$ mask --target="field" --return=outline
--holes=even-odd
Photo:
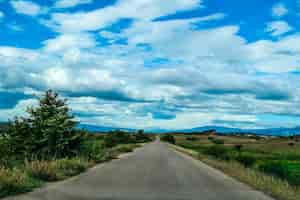
[[[280,199],[297,199],[300,195],[299,189],[300,183],[300,145],[299,138],[295,137],[259,137],[255,136],[231,135],[226,136],[213,134],[196,134],[194,135],[180,134],[175,135],[176,145],[193,151],[195,156],[203,160],[214,167],[218,168],[231,175],[239,179]]]

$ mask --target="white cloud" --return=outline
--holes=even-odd
[[[95,0],[59,0],[55,3],[55,7],[60,8],[67,8],[74,7],[79,5],[92,3]]]
[[[298,57],[300,52],[299,44],[297,45],[300,40],[300,34],[294,34],[282,38],[278,41],[263,40],[252,43],[248,45],[249,50],[249,55],[252,62],[256,69],[263,72],[278,73],[284,73],[292,71],[300,70],[300,66]]]
[[[32,16],[36,16],[44,12],[45,12],[45,8],[43,8],[39,5],[31,1],[21,0],[14,0],[10,2],[13,8],[14,8],[17,13]]]
[[[106,26],[123,18],[130,18],[148,20],[175,13],[177,11],[187,10],[199,7],[201,6],[202,0],[176,0],[172,1],[150,0],[122,0],[124,1],[119,1],[114,5],[99,9],[87,12],[69,13],[54,13],[50,21],[44,22],[47,25],[53,28],[58,31],[63,32],[76,32],[97,30]]]
[[[153,19],[180,11],[201,7],[201,1],[191,0],[166,1],[156,0],[124,0],[104,8],[74,13],[54,13],[47,24],[59,31],[59,36],[42,41],[43,48],[33,50],[7,47],[0,47],[0,88],[17,89],[23,91],[24,87],[39,92],[47,88],[53,88],[69,98],[73,111],[83,114],[80,118],[84,122],[122,127],[132,127],[188,128],[213,123],[214,120],[241,121],[257,122],[256,115],[263,113],[285,113],[300,114],[299,93],[300,84],[297,77],[291,77],[287,72],[299,69],[300,34],[283,35],[284,28],[270,24],[267,30],[270,34],[281,35],[275,40],[264,40],[249,42],[239,33],[240,27],[236,25],[222,26],[207,28],[206,23],[210,23],[214,20],[221,20],[227,16],[221,12],[207,16],[187,19],[158,21]],[[123,18],[132,18],[132,25],[116,33],[104,28]],[[168,60],[162,66],[156,63],[156,58]],[[98,40],[99,36],[111,42],[107,45]],[[122,38],[129,43],[119,44],[115,41]],[[274,75],[256,75],[265,72]],[[168,119],[159,118],[159,114],[163,115]],[[144,63],[151,63],[147,67]]]
[[[27,108],[28,107],[37,105],[37,103],[36,99],[26,99],[28,100],[23,100],[19,101],[17,105],[14,108],[10,109],[1,109],[0,116],[0,121],[8,121],[9,119],[11,120],[16,116],[24,116]]]
[[[60,52],[72,49],[91,48],[92,48],[96,46],[96,42],[93,36],[89,34],[85,33],[79,33],[77,34],[64,34],[52,39],[47,40],[43,42],[45,46],[44,49],[49,52]]]
[[[283,21],[274,21],[269,23],[268,23],[266,28],[265,31],[269,33],[273,36],[275,37],[276,36],[280,36],[293,30],[293,29],[287,22]]]
[[[92,92],[96,93],[99,92],[118,90],[124,83],[120,80],[115,79],[109,71],[97,69],[81,69],[77,71],[67,68],[55,67],[57,68],[50,68],[45,71],[42,75],[42,79],[45,80],[47,86],[57,90],[78,93],[84,93],[89,94]]]
[[[281,17],[285,16],[289,12],[285,5],[282,3],[279,3],[275,4],[272,8],[272,15],[275,17]]]

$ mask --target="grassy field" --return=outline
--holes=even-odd
[[[17,164],[7,166],[4,164],[0,165],[0,198],[31,191],[35,188],[43,186],[47,182],[60,181],[79,174],[96,165],[97,164],[117,158],[121,154],[131,152],[136,148],[140,147],[144,141],[142,140],[136,140],[136,134],[131,134],[131,141],[118,141],[113,144],[109,144],[107,148],[107,141],[111,142],[111,139],[106,138],[115,137],[116,133],[111,133],[104,135],[88,135],[80,150],[80,154],[75,157],[66,158],[49,160],[33,160],[21,162],[10,161]],[[119,132],[117,136],[121,136]],[[152,141],[150,137],[148,141]]]
[[[219,169],[236,178],[249,184],[258,189],[262,190],[271,195],[279,199],[293,200],[300,199],[300,143],[298,138],[261,137],[247,136],[233,136],[211,135],[191,135],[177,134],[175,137],[177,145],[190,150],[189,153],[193,156],[199,158],[212,166]]]

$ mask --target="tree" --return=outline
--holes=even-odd
[[[160,139],[163,141],[168,142],[172,144],[175,144],[176,143],[176,139],[175,138],[172,134],[167,134],[165,135],[161,135]]]
[[[39,158],[46,159],[56,157],[56,158],[61,157],[71,156],[75,155],[78,151],[83,138],[83,134],[78,134],[75,128],[77,123],[71,114],[65,99],[60,99],[58,94],[49,89],[39,100],[38,106],[29,108],[27,110],[29,117],[25,119],[19,120],[17,117],[8,129],[7,134],[11,144],[19,143],[20,140],[24,140],[21,144],[25,149],[23,155],[31,154]]]

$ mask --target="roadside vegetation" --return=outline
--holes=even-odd
[[[278,199],[287,200],[296,200],[300,199],[300,145],[299,138],[295,137],[266,137],[235,135],[224,136],[215,134],[191,135],[177,134],[175,137],[176,145],[184,148],[179,148],[177,149],[195,157],[216,168],[221,170],[230,175]]]
[[[49,90],[39,100],[39,104],[35,107],[28,108],[28,113],[27,117],[17,117],[8,124],[1,125],[0,130],[0,198],[30,191],[35,188],[41,186],[46,182],[62,180],[80,173],[84,171],[98,163],[104,162],[118,157],[119,154],[133,151],[134,148],[139,147],[141,143],[151,142],[153,138],[142,131],[135,133],[129,133],[121,131],[116,131],[105,134],[93,134],[76,128],[77,123],[68,106],[66,100],[60,98],[57,93]]]

